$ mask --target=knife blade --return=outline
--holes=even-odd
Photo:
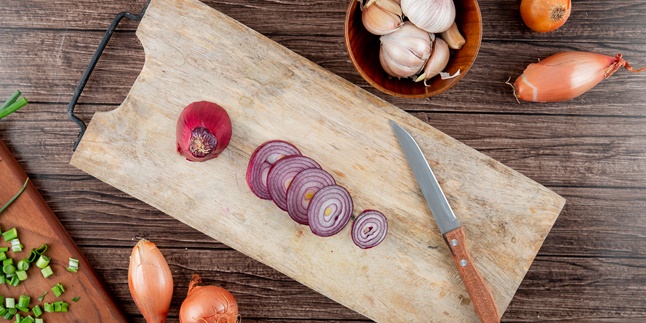
[[[389,120],[391,125],[421,190],[431,212],[451,252],[452,257],[478,315],[481,321],[485,323],[494,322],[500,322],[500,316],[491,291],[475,266],[467,248],[464,230],[455,215],[423,153],[414,139],[406,130],[393,121]]]

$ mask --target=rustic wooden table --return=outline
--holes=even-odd
[[[646,74],[619,72],[580,98],[561,104],[517,104],[505,80],[519,75],[527,64],[559,51],[582,50],[614,55],[620,53],[636,67],[646,65],[646,3],[640,0],[614,1],[575,1],[569,22],[558,31],[543,35],[529,31],[520,20],[518,0],[480,0],[484,31],[482,46],[477,61],[466,77],[449,92],[427,100],[404,100],[384,95],[369,87],[352,66],[344,48],[343,21],[348,0],[269,1],[265,0],[206,0],[208,4],[327,69],[406,110],[435,127],[549,187],[568,199],[565,207],[503,318],[504,322],[556,320],[633,322],[646,320],[646,86]],[[143,322],[129,295],[127,284],[128,255],[139,236],[155,241],[169,260],[176,285],[169,321],[175,321],[192,272],[199,272],[207,282],[224,286],[237,297],[245,322],[280,322],[369,321],[358,314],[123,193],[68,165],[78,127],[66,118],[65,110],[75,87],[113,16],[120,11],[140,12],[145,0],[4,0],[0,2],[0,98],[20,88],[32,104],[0,122],[0,137],[9,147],[101,277],[125,314],[134,322]],[[76,108],[87,123],[94,112],[114,109],[125,97],[143,65],[143,50],[135,35],[136,22],[124,21],[110,42]]]

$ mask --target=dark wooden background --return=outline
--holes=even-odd
[[[646,65],[646,3],[642,0],[610,1],[574,1],[572,16],[563,28],[545,35],[532,32],[521,23],[518,0],[480,0],[484,31],[481,51],[472,69],[456,87],[439,96],[422,100],[404,100],[383,95],[367,85],[352,66],[344,48],[343,22],[348,0],[207,0],[206,3],[335,73],[411,113],[444,132],[553,189],[568,201],[502,320],[507,321],[539,321],[554,320],[631,322],[646,321],[646,109],[646,73],[634,74],[622,70],[580,98],[560,104],[517,104],[505,80],[519,76],[526,65],[556,52],[570,50],[592,51],[612,55],[621,53],[636,67]],[[1,0],[0,5],[0,97],[5,98],[17,88],[33,103],[0,122],[0,138],[7,144],[78,245],[91,262],[126,315],[134,322],[144,322],[130,298],[127,286],[127,259],[138,237],[146,237],[158,244],[170,263],[176,286],[170,316],[175,323],[191,274],[200,273],[207,282],[224,286],[236,296],[245,322],[357,322],[369,320],[311,290],[268,267],[241,254],[129,196],[68,165],[78,128],[66,118],[65,110],[80,77],[111,20],[118,11],[140,12],[145,0]],[[143,50],[134,33],[137,23],[124,21],[108,46],[76,109],[87,123],[94,112],[115,109],[125,97],[143,65]]]

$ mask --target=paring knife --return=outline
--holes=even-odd
[[[500,316],[491,291],[476,268],[466,246],[465,232],[453,212],[436,178],[427,161],[416,142],[409,133],[395,122],[390,120],[391,125],[401,146],[428,205],[449,249],[477,313],[482,323],[500,322]]]

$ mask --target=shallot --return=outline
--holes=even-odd
[[[233,295],[228,291],[221,287],[212,285],[206,286],[198,286],[203,282],[199,275],[194,274],[189,284],[189,288],[187,296],[181,306],[179,315],[180,323],[230,323],[239,322],[240,316],[238,312],[238,305]]]
[[[517,78],[513,85],[514,89],[514,95],[520,100],[536,102],[556,102],[569,100],[577,97],[591,89],[603,80],[609,77],[622,67],[632,72],[645,72],[646,67],[636,70],[622,58],[621,53],[613,57],[595,53],[571,51],[554,54],[536,63],[532,63],[526,68],[521,76]]]
[[[147,323],[161,323],[165,322],[170,306],[173,290],[173,278],[169,267],[164,257],[155,244],[145,239],[141,239],[132,250],[128,273],[128,284],[131,295],[136,305],[144,317]]]

